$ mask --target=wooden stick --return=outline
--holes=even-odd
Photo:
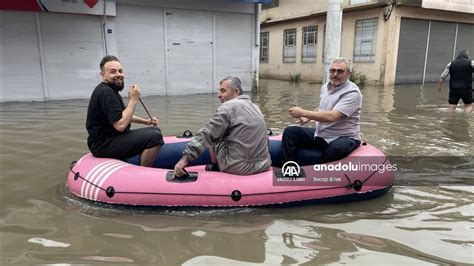
[[[149,110],[141,97],[139,97],[139,100],[146,112],[151,120],[153,120],[153,118]]]

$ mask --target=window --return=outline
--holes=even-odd
[[[278,7],[279,5],[279,0],[274,0],[270,3],[268,3],[262,4],[262,10],[265,9],[273,8],[274,7]]]
[[[295,28],[293,29],[286,29],[285,28],[284,33],[283,58],[283,62],[286,63],[295,63],[296,61],[296,30]]]
[[[268,59],[269,49],[268,51],[269,45],[269,32],[261,32],[260,35],[260,62],[264,63],[268,63]]]
[[[356,21],[355,35],[354,56],[354,62],[373,62],[375,59],[376,42],[377,22],[377,17],[372,19],[365,19]]]
[[[309,63],[316,62],[316,56],[317,34],[317,27],[315,26],[310,26],[306,27],[303,27],[302,34],[302,48],[301,61],[304,63]]]

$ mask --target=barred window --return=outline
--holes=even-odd
[[[268,63],[269,45],[269,32],[261,32],[260,35],[260,62],[264,63]]]
[[[283,43],[284,41],[283,50],[283,62],[288,63],[295,63],[296,61],[296,28],[292,28],[294,29],[285,29],[284,32],[284,38]]]
[[[302,32],[302,48],[301,61],[304,63],[309,63],[316,62],[316,56],[317,34],[317,26],[309,26],[307,27],[303,27]]]
[[[354,57],[354,62],[372,62],[375,60],[376,44],[377,22],[377,18],[370,19],[356,20],[355,34]]]
[[[278,7],[279,5],[279,0],[274,0],[270,3],[268,3],[262,4],[262,10],[265,9],[273,8],[274,7]]]

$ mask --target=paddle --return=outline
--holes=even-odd
[[[150,119],[153,120],[153,118],[149,110],[141,97],[139,97],[139,100],[146,112]]]

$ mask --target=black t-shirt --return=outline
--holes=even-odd
[[[126,108],[122,98],[118,92],[112,88],[107,83],[103,82],[96,86],[91,96],[88,108],[86,127],[89,134],[88,139],[88,145],[91,151],[101,146],[106,140],[122,134],[130,132],[130,123],[123,132],[119,132],[113,127],[113,123],[121,119],[122,117],[122,111]]]

